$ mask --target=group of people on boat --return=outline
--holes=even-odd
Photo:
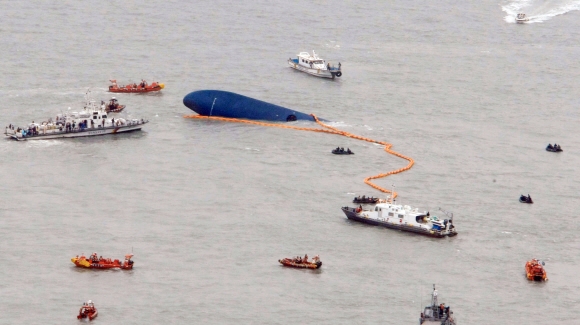
[[[296,263],[308,263],[308,256],[309,255],[305,254],[304,258],[303,258],[299,256],[295,257],[293,261]]]
[[[554,145],[550,144],[548,144],[548,145],[546,149],[546,150],[551,151],[562,151],[561,146],[555,143]]]
[[[379,198],[371,197],[366,197],[364,194],[361,198],[361,196],[358,196],[353,199],[353,203],[379,203]]]
[[[437,320],[438,323],[446,325],[449,324],[455,324],[455,323],[452,317],[453,312],[450,310],[450,306],[446,306],[444,305],[446,304],[442,303],[434,310],[433,311],[433,315],[426,315],[423,313],[421,313],[420,320],[420,324],[422,324],[428,319],[432,319]]]
[[[120,105],[115,97],[112,97],[110,101],[107,103],[105,107],[107,112],[119,112],[125,107],[124,105]],[[105,105],[105,101],[101,101],[101,105]]]
[[[348,147],[346,151],[343,147],[338,147],[332,151],[335,153],[340,153],[349,154],[353,154],[353,153]]]
[[[530,195],[529,194],[526,196],[522,194],[520,197],[520,202],[525,203],[533,203],[533,201]]]
[[[94,319],[97,315],[97,310],[92,301],[93,300],[88,300],[87,302],[83,302],[83,304],[79,311],[79,315],[77,315],[77,319],[89,318],[89,320],[90,320]]]

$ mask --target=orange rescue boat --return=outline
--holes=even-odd
[[[83,255],[71,258],[71,262],[78,267],[93,269],[108,269],[119,268],[125,270],[132,270],[134,262],[130,259],[133,257],[133,254],[126,254],[125,259],[122,263],[117,259],[113,260],[109,258],[98,257],[96,252],[94,253],[88,258]]]
[[[88,318],[90,322],[92,320],[98,316],[98,312],[94,305],[94,304],[90,299],[89,301],[85,303],[84,302],[82,307],[80,308],[79,313],[77,316],[77,319],[81,319]]]
[[[543,266],[545,263],[540,261],[537,259],[533,259],[529,261],[528,261],[525,266],[526,274],[528,280],[539,281],[546,281],[548,280],[546,272]]]
[[[144,93],[148,92],[159,91],[164,88],[164,83],[154,82],[149,85],[144,79],[138,84],[135,83],[121,86],[118,85],[116,80],[109,80],[113,84],[109,86],[109,92],[120,93]]]
[[[282,265],[291,267],[300,268],[317,269],[321,267],[322,263],[318,255],[314,257],[312,261],[310,262],[308,261],[308,257],[306,254],[305,257],[285,258],[277,261],[279,261]]]

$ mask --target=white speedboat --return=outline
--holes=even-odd
[[[421,314],[419,322],[420,325],[457,325],[456,321],[454,318],[453,311],[451,311],[450,306],[447,306],[443,303],[439,304],[438,299],[438,294],[434,284],[433,287],[433,291],[431,295],[431,302],[429,306],[426,306]]]
[[[140,130],[149,121],[142,119],[108,118],[107,106],[102,103],[99,107],[90,97],[87,92],[86,103],[82,111],[62,114],[57,114],[55,119],[50,118],[40,123],[35,123],[34,121],[25,127],[18,127],[11,124],[5,128],[5,135],[10,138],[20,141],[25,140],[32,140],[85,137],[101,135],[122,133]]]
[[[332,66],[324,60],[318,57],[314,50],[312,56],[307,52],[302,52],[298,54],[296,59],[289,58],[288,63],[290,67],[300,71],[305,72],[311,75],[324,78],[329,78],[333,79],[342,75],[340,61],[337,67]]]
[[[516,20],[516,23],[524,23],[529,21],[529,18],[526,17],[526,14],[522,13],[518,13],[515,20]]]
[[[420,212],[416,207],[414,209],[407,205],[400,205],[389,203],[379,203],[367,211],[360,204],[358,208],[344,207],[342,209],[348,219],[373,225],[382,226],[389,228],[421,234],[432,237],[451,237],[458,234],[453,223],[453,214],[443,212],[449,219],[443,219],[433,215],[426,211]]]

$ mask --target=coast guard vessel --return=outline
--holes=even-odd
[[[444,212],[448,219],[442,219],[436,216],[431,215],[430,212],[425,211],[421,212],[416,208],[412,208],[407,205],[400,205],[388,202],[377,204],[369,210],[364,209],[360,204],[358,208],[347,207],[342,207],[342,210],[348,219],[373,225],[381,226],[398,230],[412,232],[432,237],[442,238],[443,237],[451,237],[458,234],[453,223],[453,214]]]
[[[313,50],[313,54],[311,55],[307,52],[301,52],[298,54],[296,59],[289,58],[288,63],[291,68],[307,73],[314,76],[333,79],[336,77],[341,77],[342,75],[340,61],[338,67],[334,67],[327,63],[323,59],[319,58]]]
[[[88,92],[86,98],[86,103],[82,111],[77,112],[57,114],[54,120],[51,118],[40,123],[35,123],[34,121],[25,127],[18,127],[11,124],[5,128],[5,135],[8,137],[18,141],[29,140],[68,138],[84,137],[128,132],[140,130],[149,121],[141,119],[109,118],[106,106],[103,104],[99,106],[90,97]]]

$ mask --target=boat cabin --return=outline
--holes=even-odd
[[[313,55],[311,55],[307,52],[300,52],[298,55],[298,64],[302,66],[314,69],[318,69],[325,70],[327,69],[327,66],[324,60],[318,57],[314,51],[313,50]]]

